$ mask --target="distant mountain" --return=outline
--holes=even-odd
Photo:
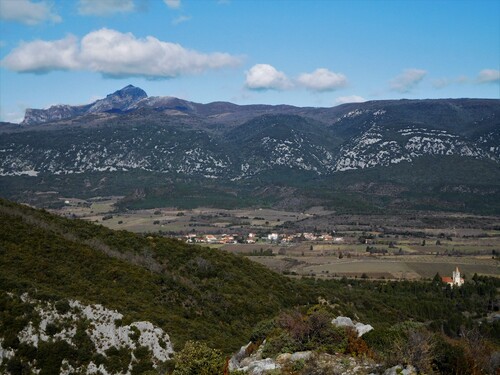
[[[172,97],[150,97],[141,89],[130,85],[86,106],[57,106],[44,110],[27,110],[24,121],[19,125],[7,124],[0,126],[0,176],[37,176],[47,181],[53,176],[100,173],[158,173],[178,179],[209,179],[217,185],[226,187],[228,182],[240,181],[258,188],[270,183],[303,188],[313,179],[334,179],[326,189],[342,190],[348,189],[335,183],[353,175],[349,170],[368,177],[370,169],[377,169],[377,181],[363,181],[395,185],[393,170],[399,170],[397,191],[411,191],[416,185],[406,186],[405,181],[413,180],[412,165],[430,162],[427,168],[420,168],[420,191],[457,190],[457,181],[451,186],[426,185],[425,180],[432,180],[432,165],[443,165],[452,176],[464,176],[462,183],[468,186],[467,191],[483,191],[485,195],[500,194],[500,182],[490,177],[497,176],[500,162],[500,100],[476,99],[409,100],[389,100],[347,104],[330,108],[257,105],[242,106],[223,102],[200,104]],[[2,193],[13,198],[14,184]],[[121,191],[125,196],[132,191]],[[474,170],[466,170],[474,164]]]
[[[46,110],[40,109],[27,109],[25,115],[22,125],[30,125],[62,120],[93,113],[116,112],[121,112],[125,111],[134,104],[142,99],[147,98],[146,92],[139,88],[129,85],[122,89],[108,95],[105,99],[101,99],[87,105],[78,106],[62,105],[53,106]]]

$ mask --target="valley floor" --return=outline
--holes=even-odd
[[[52,211],[66,217],[80,218],[99,223],[110,228],[143,233],[155,233],[203,244],[229,252],[241,254],[278,272],[292,276],[309,276],[326,279],[346,277],[353,278],[412,280],[431,278],[437,273],[443,276],[448,275],[458,266],[463,274],[470,278],[474,274],[500,277],[500,218],[493,216],[481,216],[451,213],[434,213],[420,212],[397,215],[339,215],[317,206],[304,212],[297,212],[257,208],[233,210],[202,208],[187,210],[168,208],[128,211],[116,211],[115,205],[121,197],[99,197],[87,200],[66,198],[62,207]]]

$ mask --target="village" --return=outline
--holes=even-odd
[[[328,233],[314,234],[315,233],[306,232],[290,234],[281,234],[274,232],[264,235],[259,235],[251,232],[247,234],[198,234],[192,233],[180,237],[176,236],[177,239],[189,243],[212,244],[253,244],[258,243],[279,244],[283,245],[293,243],[299,243],[305,241],[310,241],[332,243],[344,243],[344,237],[335,237]]]

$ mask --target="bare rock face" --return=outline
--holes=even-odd
[[[77,106],[65,105],[56,105],[46,109],[26,109],[25,117],[20,125],[31,125],[68,119],[88,114],[108,112],[112,111],[120,112],[127,111],[131,106],[148,97],[145,91],[132,85],[129,85],[109,95],[105,98],[86,105]]]
[[[31,125],[53,121],[56,121],[70,118],[84,114],[85,110],[83,106],[56,105],[46,109],[34,109],[30,108],[26,109],[24,120],[21,123],[21,125]]]
[[[37,348],[44,343],[58,341],[64,342],[77,349],[85,335],[87,344],[92,346],[92,351],[106,359],[110,350],[122,350],[132,353],[139,348],[146,352],[155,368],[172,358],[174,351],[168,334],[161,329],[146,321],[133,322],[127,325],[122,324],[123,315],[116,311],[108,309],[101,305],[85,305],[75,300],[69,300],[64,309],[58,308],[53,302],[46,302],[30,298],[26,293],[20,297],[24,303],[34,307],[38,319],[29,322],[18,334],[18,342]],[[97,364],[92,361],[82,366],[73,367],[68,359],[63,360],[60,372],[62,374],[79,373],[92,374],[96,373],[107,374],[113,373],[103,364]],[[11,350],[7,351],[2,348],[0,339],[0,364],[16,354]],[[130,370],[138,360],[132,356],[126,374],[131,374]]]
[[[271,358],[262,358],[262,352],[265,342],[259,347],[257,351],[253,353],[249,353],[249,348],[252,344],[251,342],[246,345],[241,347],[239,351],[229,360],[229,371],[239,371],[251,375],[260,375],[264,374],[268,371],[275,370],[281,368],[280,364],[275,360]]]
[[[122,111],[127,110],[130,106],[143,99],[148,97],[145,91],[137,87],[129,85],[122,89],[110,94],[104,99],[98,100],[92,104],[90,108],[86,111],[89,113],[96,113],[110,111],[115,110]]]
[[[354,328],[357,332],[358,333],[358,337],[360,337],[364,334],[374,329],[371,325],[367,324],[360,323],[360,322],[355,323],[348,317],[344,317],[340,316],[332,320],[332,324],[342,327],[350,327]]]

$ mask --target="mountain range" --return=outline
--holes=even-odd
[[[179,186],[180,180],[200,187],[197,194],[206,195],[209,189],[232,196],[251,196],[250,202],[300,206],[318,204],[337,206],[348,199],[374,209],[391,207],[430,208],[497,212],[500,208],[489,203],[500,197],[500,99],[385,100],[346,104],[329,108],[297,107],[285,105],[240,105],[224,102],[201,104],[172,97],[150,97],[141,89],[130,85],[94,102],[80,106],[59,105],[44,109],[28,109],[21,124],[0,123],[0,178],[4,186],[0,191],[3,196],[19,200],[36,191],[51,190],[60,191],[71,185],[75,193],[88,194],[89,189],[100,195],[112,192],[128,196],[129,203],[139,195],[143,201],[154,195],[156,201],[163,199]],[[117,179],[123,190],[106,182]],[[128,179],[139,174],[141,178],[134,183]],[[291,205],[290,195],[300,198]]]

